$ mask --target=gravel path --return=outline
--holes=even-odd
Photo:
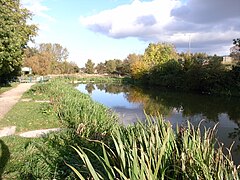
[[[1,94],[0,97],[0,122],[5,115],[20,99],[23,93],[29,89],[35,83],[21,83],[23,84],[19,84],[17,87],[10,90]]]

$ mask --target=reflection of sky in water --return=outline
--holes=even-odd
[[[110,93],[105,92],[105,90],[99,90],[95,85],[95,90],[93,90],[91,96],[93,100],[103,104],[111,108],[116,109],[120,108],[133,109],[139,108],[140,104],[138,103],[134,103],[128,102],[128,100],[124,97],[125,93],[112,94]],[[85,88],[86,85],[85,84],[81,84],[76,88],[79,90],[84,93],[88,94],[88,92]]]
[[[112,109],[119,116],[120,122],[125,125],[133,124],[139,120],[144,120],[145,118],[143,107],[142,103],[132,103],[128,101],[125,97],[125,93],[120,93],[116,94],[106,93],[105,90],[99,90],[94,84],[94,89],[92,92],[91,96],[93,100],[103,104]],[[170,122],[175,130],[177,125],[186,124],[188,119],[194,126],[198,126],[200,121],[203,128],[204,125],[207,128],[213,128],[217,122],[217,137],[220,142],[224,142],[227,148],[232,144],[233,139],[229,139],[229,133],[233,132],[234,128],[238,128],[238,125],[234,121],[230,120],[228,114],[224,113],[219,113],[218,117],[218,121],[213,121],[209,120],[202,114],[197,114],[189,116],[183,116],[182,110],[177,110],[176,108],[172,108],[172,110],[169,114],[164,117],[165,120]],[[89,94],[85,88],[86,84],[81,84],[76,88],[84,93]],[[233,156],[236,163],[240,164],[239,152],[233,152]],[[235,138],[236,144],[240,144],[239,140]]]

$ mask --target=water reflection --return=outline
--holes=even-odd
[[[125,86],[113,84],[87,84],[89,85],[80,84],[77,88],[82,92],[90,94],[93,99],[113,109],[119,116],[121,123],[126,124],[133,124],[139,119],[144,119],[144,110],[147,114],[156,115],[159,113],[162,114],[165,119],[171,122],[174,128],[175,128],[177,124],[182,124],[189,120],[193,125],[197,125],[204,119],[203,125],[207,127],[212,127],[218,122],[218,129],[217,138],[228,147],[235,141],[233,156],[236,163],[240,164],[240,158],[238,158],[240,150],[240,98],[218,97],[186,93],[172,92],[156,89],[149,89],[130,86]]]

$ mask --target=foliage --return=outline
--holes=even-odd
[[[93,74],[94,72],[94,65],[95,65],[92,61],[91,59],[88,59],[87,63],[85,65],[85,72],[89,74]]]
[[[23,55],[23,51],[26,46],[27,42],[36,34],[36,26],[27,24],[27,21],[32,17],[28,10],[21,7],[19,0],[0,0],[0,8],[1,6],[0,13],[0,52],[0,83],[5,83],[17,76],[20,72],[21,68]]]
[[[171,60],[176,60],[178,57],[175,48],[172,44],[163,43],[159,43],[153,44],[155,43],[150,43],[148,47],[145,50],[143,57],[138,57],[130,56],[133,60],[131,63],[131,76],[135,79],[143,79],[147,80],[152,70],[155,71],[156,69],[156,67],[160,67],[162,64],[166,63]]]
[[[230,48],[231,53],[230,54],[231,57],[235,60],[239,61],[240,59],[240,38],[236,38],[238,39],[233,39],[233,44],[234,46]]]
[[[173,59],[177,59],[177,55],[175,47],[171,44],[165,43],[159,43],[153,44],[155,43],[150,43],[148,47],[146,48],[143,56],[143,60],[149,64],[152,68],[152,66],[167,62],[168,61]]]
[[[96,69],[98,74],[102,74],[106,73],[106,68],[105,63],[99,62],[101,63],[97,64],[98,65],[94,68]]]
[[[237,39],[233,39],[233,44],[236,46],[240,47],[240,38],[235,38]],[[239,50],[240,52],[240,49]]]
[[[237,71],[239,65],[236,65],[229,69],[225,67],[222,63],[222,58],[216,55],[212,56],[209,56],[205,53],[196,53],[192,54],[186,53],[181,53],[177,59],[170,59],[166,61],[156,62],[148,64],[154,61],[150,60],[154,57],[154,53],[152,54],[148,52],[156,46],[149,46],[148,51],[143,55],[151,57],[149,62],[146,62],[144,59],[136,61],[131,64],[131,77],[141,83],[174,89],[176,89],[200,92],[198,93],[217,94],[231,95],[240,96],[239,92],[240,86],[239,87],[238,69]]]
[[[206,129],[201,135],[200,127],[194,128],[189,122],[186,127],[178,127],[176,134],[169,123],[164,122],[162,117],[155,118],[147,117],[147,124],[138,123],[134,126],[126,127],[128,128],[117,127],[111,136],[113,140],[114,144],[113,148],[103,143],[99,142],[102,146],[103,155],[96,154],[92,150],[80,147],[74,148],[88,169],[89,175],[86,177],[72,165],[69,165],[78,176],[81,179],[87,178],[88,179],[154,179],[235,179],[239,179],[239,171],[233,164],[230,153],[224,156],[222,145],[218,145],[215,151],[214,146],[217,146],[214,136],[215,132],[214,129]],[[95,168],[95,164],[90,161],[97,158],[102,165],[102,170],[100,171]],[[92,153],[96,158],[91,158],[86,153],[88,152]]]
[[[22,166],[22,163],[20,162],[23,162],[26,155],[24,152],[25,150],[25,145],[29,143],[31,140],[28,138],[24,138],[17,136],[9,136],[7,137],[3,137],[0,139],[0,179],[19,179],[18,176],[19,176],[19,172]],[[2,154],[1,154],[1,150],[2,150]],[[38,139],[34,140],[37,141],[37,140]],[[2,155],[4,156],[1,157],[1,156]]]
[[[79,71],[79,69],[77,65],[73,62],[69,62],[67,61],[68,55],[69,54],[66,48],[64,48],[59,44],[43,43],[38,46],[39,47],[31,48],[27,48],[25,51],[24,66],[31,67],[33,71],[34,74],[42,75],[53,74],[75,73]]]

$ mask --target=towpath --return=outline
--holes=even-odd
[[[0,122],[5,115],[20,99],[23,93],[30,89],[30,87],[35,83],[21,83],[16,87],[8,91],[1,94],[0,95]]]

